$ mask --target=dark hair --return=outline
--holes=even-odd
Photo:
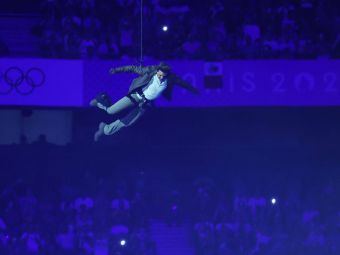
[[[160,63],[157,68],[159,70],[167,74],[171,71],[171,67],[167,64],[163,62],[160,62]]]

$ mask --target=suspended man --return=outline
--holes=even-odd
[[[112,135],[116,133],[121,129],[132,125],[144,114],[147,109],[151,107],[153,101],[157,99],[161,95],[165,96],[166,99],[170,100],[171,98],[173,87],[177,85],[186,89],[195,94],[200,93],[197,89],[171,71],[171,67],[163,62],[157,65],[144,66],[146,67],[132,65],[113,68],[109,70],[110,74],[128,72],[137,74],[139,76],[133,80],[129,88],[127,95],[122,98],[113,104],[112,104],[109,96],[105,93],[100,94],[90,102],[90,105],[101,109],[111,115],[115,115],[128,109],[128,113],[124,116],[108,124],[101,121],[94,136],[94,140],[98,141],[101,136],[106,135]]]

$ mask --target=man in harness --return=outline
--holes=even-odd
[[[198,94],[198,90],[172,72],[170,66],[162,62],[158,65],[154,65],[142,67],[143,66],[127,66],[112,68],[108,71],[112,74],[126,72],[130,72],[138,74],[139,76],[133,80],[129,88],[128,94],[113,104],[112,104],[108,95],[104,93],[99,94],[95,99],[91,100],[90,105],[97,107],[107,112],[108,114],[113,115],[127,109],[131,109],[125,116],[109,124],[102,122],[100,122],[98,129],[94,136],[94,141],[98,141],[102,135],[112,135],[119,131],[121,128],[130,126],[136,122],[145,112],[152,102],[162,94],[168,99],[171,99],[171,93],[174,85],[178,85],[189,90],[193,93]]]

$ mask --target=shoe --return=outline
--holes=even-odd
[[[93,107],[97,106],[98,102],[96,99],[92,99],[89,104],[91,104],[89,105]]]
[[[99,139],[104,133],[104,127],[107,125],[103,122],[102,121],[99,125],[98,129],[94,135],[94,140],[96,143]]]
[[[100,104],[106,108],[107,108],[112,105],[112,103],[110,97],[105,93],[101,93],[97,95],[96,98],[92,99],[90,102],[90,106],[98,106],[98,104]],[[100,108],[102,108],[101,106]]]

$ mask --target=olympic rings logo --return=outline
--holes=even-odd
[[[10,67],[2,73],[0,69],[0,95],[5,95],[9,94],[14,90],[19,94],[24,95],[28,95],[33,92],[35,88],[40,87],[45,83],[46,77],[45,73],[39,68],[34,67],[29,69],[25,72],[18,67],[14,66]]]

